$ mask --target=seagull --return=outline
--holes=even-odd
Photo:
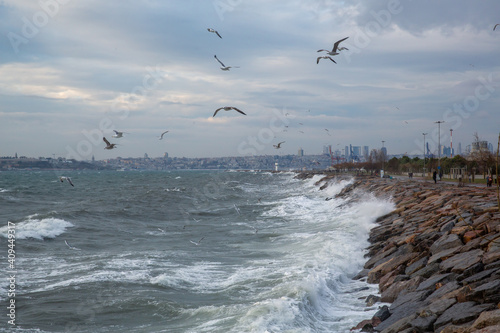
[[[123,137],[123,134],[127,132],[121,132],[114,130],[113,130],[116,134],[111,137],[115,138],[119,138]]]
[[[218,56],[214,55],[214,58],[220,63],[222,67],[220,69],[224,71],[229,71],[231,67],[232,68],[240,68],[237,66],[232,66],[234,67],[229,66],[225,66],[217,57]]]
[[[65,239],[65,243],[70,249],[75,250],[81,250],[77,248],[70,245],[69,244]]]
[[[219,37],[222,39],[221,35],[215,30],[211,28],[207,28],[208,31],[214,33]]]
[[[198,242],[196,242],[192,240],[190,240],[190,242],[198,246],[199,246],[201,242],[204,238],[203,236],[202,238],[200,238]]]
[[[238,214],[240,215],[241,214],[239,209],[234,203],[234,207]]]
[[[326,51],[328,55],[334,56],[340,54],[336,51],[347,50],[349,50],[345,47],[342,47],[338,48],[339,43],[340,43],[350,37],[346,37],[334,43],[332,50],[333,51],[324,50],[326,49],[321,49],[316,52],[319,52]]]
[[[61,183],[62,182],[64,182],[64,180],[68,181],[69,184],[74,187],[74,184],[72,182],[70,177],[62,176],[60,178]]]
[[[118,144],[112,144],[104,137],[103,136],[103,140],[106,144],[106,147],[103,149],[107,149],[109,150],[115,148],[115,146]]]
[[[244,115],[247,115],[244,112],[235,107],[229,106],[224,106],[226,107],[221,107],[216,110],[215,111],[214,115],[212,116],[215,117],[215,116],[218,112],[218,111],[222,110],[227,111],[234,110]]]
[[[498,25],[500,25],[500,24],[496,24],[495,25],[493,29],[494,32],[496,28]]]
[[[159,138],[157,139],[162,140],[164,135],[165,134],[169,132],[168,130],[164,132],[159,136]]]
[[[334,61],[330,56],[321,56],[317,58],[317,64],[319,64],[319,60],[322,59],[329,59],[333,62],[336,63],[335,59]]]
[[[281,144],[286,142],[280,142],[276,145],[273,145],[274,148],[279,149],[281,148]]]

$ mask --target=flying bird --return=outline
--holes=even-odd
[[[318,50],[317,52],[319,52],[326,51],[328,55],[334,56],[340,54],[336,51],[347,50],[349,49],[345,47],[341,47],[339,48],[338,46],[340,43],[350,37],[346,37],[334,43],[332,50],[330,51],[323,49]]]
[[[198,239],[200,240],[196,242],[192,240],[190,240],[190,242],[198,246],[199,246],[201,242],[204,238],[203,236],[202,238]]]
[[[164,135],[165,134],[169,132],[168,130],[164,132],[157,138],[160,140],[162,140]]]
[[[317,64],[319,64],[320,59],[329,59],[333,62],[336,63],[335,59],[334,61],[330,56],[321,56],[317,58]]]
[[[217,109],[213,115],[214,118],[215,116],[218,112],[218,111],[222,110],[227,111],[234,110],[244,115],[247,115],[244,112],[235,107],[229,106],[224,106],[226,107],[221,107]]]
[[[70,249],[75,250],[81,250],[78,248],[74,247],[70,245],[69,244],[65,239],[65,243]]]
[[[219,68],[224,71],[229,71],[231,67],[232,68],[240,68],[237,66],[232,66],[234,67],[229,66],[225,66],[217,57],[218,56],[214,55],[214,58],[220,63],[222,67]]]
[[[208,31],[214,33],[219,37],[222,39],[221,35],[215,30],[211,28],[207,28]]]
[[[103,140],[106,144],[106,147],[103,149],[107,149],[109,150],[115,148],[117,147],[114,147],[118,144],[112,144],[104,137],[103,136]]]
[[[116,134],[111,137],[115,138],[119,138],[123,137],[123,134],[127,132],[121,132],[114,130],[113,130]]]
[[[64,182],[64,180],[68,181],[69,184],[74,187],[74,183],[73,185],[71,178],[70,177],[62,176],[60,177],[59,177],[61,182]]]
[[[276,145],[274,145],[272,146],[276,149],[280,149],[281,148],[281,144],[286,142],[280,142]]]
[[[500,24],[496,24],[495,25],[493,29],[494,32],[496,28],[498,25],[500,25]]]

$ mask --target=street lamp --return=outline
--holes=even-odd
[[[383,147],[384,149],[384,145],[385,141],[381,141],[382,143],[382,151],[381,149],[382,157],[382,171],[384,170],[385,154]]]
[[[440,162],[440,154],[441,150],[440,143],[440,124],[445,122],[443,121],[436,121],[435,123],[439,124],[438,125],[438,170],[441,171]]]
[[[424,143],[423,158],[424,163],[423,168],[423,177],[425,177],[425,157],[426,159],[425,154],[425,136],[429,133],[422,133],[424,137]]]

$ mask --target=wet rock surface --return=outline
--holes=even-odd
[[[384,179],[366,176],[358,177],[337,195],[350,203],[363,198],[363,193],[370,193],[378,197],[390,199],[397,206],[394,211],[377,219],[377,225],[371,230],[366,265],[357,278],[364,276],[369,283],[378,283],[381,294],[380,302],[390,303],[390,307],[384,309],[383,315],[378,314],[352,330],[359,331],[364,327],[364,331],[383,332],[500,332],[500,212],[498,206],[496,187],[472,186],[459,187],[452,183],[419,181],[414,179]],[[337,175],[327,175],[319,182],[323,187]]]

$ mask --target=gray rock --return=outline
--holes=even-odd
[[[432,302],[435,300],[439,299],[447,294],[460,288],[461,287],[457,282],[453,280],[445,284],[441,287],[433,292],[427,299],[427,301]]]
[[[481,262],[482,256],[484,252],[479,249],[457,254],[452,257],[445,260],[440,264],[440,269],[444,271],[450,271],[460,273],[464,271],[468,268],[480,262]]]
[[[494,280],[483,284],[477,287],[472,290],[472,295],[470,296],[472,299],[484,302],[496,303],[500,302],[500,280]]]
[[[368,307],[369,307],[376,303],[380,300],[380,297],[378,296],[373,295],[369,295],[365,300],[366,303]]]
[[[464,245],[462,241],[460,239],[458,235],[454,234],[445,234],[431,245],[430,250],[432,254],[448,249]]]
[[[455,325],[459,325],[473,320],[477,318],[481,312],[491,309],[495,305],[489,304],[484,304],[478,305],[474,302],[466,302],[462,303],[458,303],[454,305],[449,308],[438,318],[434,324],[435,332],[441,327],[451,323]]]
[[[416,290],[418,291],[427,290],[432,290],[432,291],[436,290],[436,284],[440,282],[443,283],[447,282],[451,280],[450,278],[452,275],[451,273],[447,273],[445,274],[441,274],[435,275],[431,277],[425,281],[420,284]]]
[[[385,320],[391,316],[391,314],[387,305],[384,305],[376,312],[372,318],[372,319],[376,319],[377,318],[381,320],[379,321],[383,321]]]
[[[408,302],[392,310],[392,305],[391,308],[391,316],[387,319],[378,325],[375,329],[377,331],[383,331],[400,320],[405,319],[403,322],[408,321],[408,322],[416,318],[416,314],[417,310],[423,306],[425,302],[418,302],[412,301],[414,302]]]
[[[426,266],[410,275],[411,277],[420,276],[424,278],[428,278],[439,271],[439,263],[433,263],[426,265]]]
[[[433,325],[435,321],[439,318],[435,315],[431,315],[429,316],[419,316],[410,322],[411,326],[416,328],[420,330],[421,331],[430,331],[433,329]]]
[[[408,266],[405,270],[405,274],[410,275],[416,271],[422,268],[426,265],[429,258],[426,256],[420,259]]]
[[[462,280],[461,283],[465,285],[466,284],[470,284],[484,279],[490,276],[495,272],[498,270],[496,269],[488,269],[490,270],[486,270],[473,275],[467,278]]]
[[[405,304],[405,303],[412,302],[416,302],[414,301],[420,302],[427,298],[432,292],[433,291],[428,290],[424,290],[422,291],[416,291],[412,292],[402,295],[398,296],[395,301],[391,304],[390,309],[392,311]]]

